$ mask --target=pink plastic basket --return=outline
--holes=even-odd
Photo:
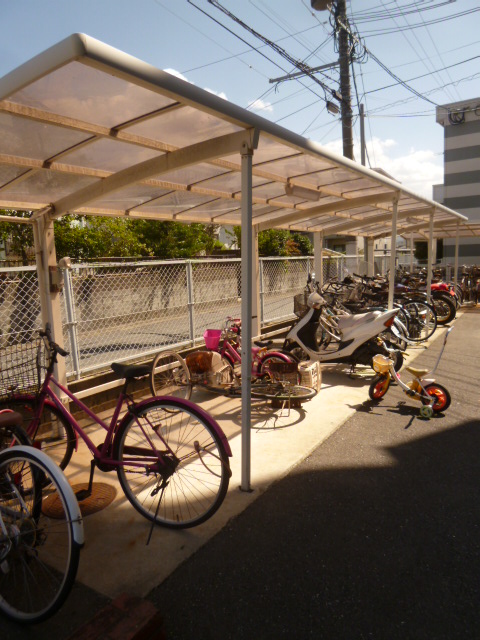
[[[206,347],[211,350],[217,350],[219,345],[220,339],[222,332],[221,330],[207,329],[203,334]]]

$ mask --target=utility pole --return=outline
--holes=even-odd
[[[343,155],[348,158],[353,160],[354,156],[353,151],[352,116],[351,99],[350,76],[349,36],[347,29],[346,0],[337,0],[335,10],[335,20],[338,31],[339,60],[340,66],[340,92],[342,96],[341,105],[342,130],[343,148]]]
[[[336,0],[332,3],[327,0],[311,0],[311,7],[317,11],[327,10],[329,4],[333,4],[334,10],[335,23],[338,35],[340,78],[341,108],[343,151],[343,155],[350,159],[354,160],[353,147],[353,136],[351,99],[350,76],[349,36],[347,28],[346,0]]]
[[[366,164],[366,154],[365,131],[365,116],[364,107],[363,103],[359,105],[360,127],[360,133],[361,155],[361,163],[364,167]]]

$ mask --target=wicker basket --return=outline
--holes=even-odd
[[[31,342],[10,345],[0,350],[0,399],[7,398],[18,393],[38,393],[42,384],[47,365],[46,360],[46,353],[43,340],[39,338]]]
[[[298,363],[294,362],[271,362],[269,365],[268,370],[274,381],[280,381],[283,383],[294,385],[298,384],[298,380],[299,376],[298,371]]]

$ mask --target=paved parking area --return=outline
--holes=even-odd
[[[145,546],[149,526],[125,501],[113,475],[99,473],[95,480],[113,483],[119,491],[116,500],[106,510],[85,518],[86,547],[83,551],[77,584],[61,613],[29,633],[9,624],[7,638],[47,637],[67,638],[79,625],[121,593],[138,596],[154,604],[164,617],[167,638],[452,638],[474,637],[479,628],[478,599],[480,502],[479,498],[478,431],[479,398],[476,380],[480,350],[479,312],[468,310],[457,319],[437,376],[452,393],[452,407],[443,415],[428,421],[418,418],[418,407],[394,387],[377,407],[368,400],[368,385],[373,373],[366,369],[354,380],[337,367],[324,369],[322,390],[315,399],[287,415],[274,414],[263,405],[255,405],[252,418],[252,493],[240,492],[240,402],[201,394],[192,399],[204,403],[228,433],[234,453],[230,490],[223,506],[213,519],[193,530],[174,532],[156,529],[149,547]],[[442,328],[429,348],[413,349],[408,360],[420,366],[433,364],[441,344]],[[72,482],[78,482],[86,467],[80,455],[68,473]]]

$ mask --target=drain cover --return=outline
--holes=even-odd
[[[95,513],[104,509],[113,501],[117,493],[115,487],[105,483],[93,483],[91,495],[83,500],[79,501],[79,504],[82,515],[85,516]],[[46,516],[59,519],[64,517],[63,507],[60,498],[56,492],[43,497],[42,506],[42,511]],[[83,483],[71,486],[75,494],[88,489],[88,483]]]

